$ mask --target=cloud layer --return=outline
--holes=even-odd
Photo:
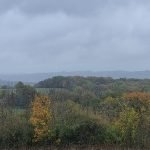
[[[14,1],[6,0],[0,0],[0,67],[2,73],[45,72],[64,71],[89,70],[97,71],[106,70],[148,70],[150,62],[149,55],[150,57],[150,43],[149,45],[150,37],[150,2],[147,0],[122,0],[124,1],[116,0],[60,0],[12,0]]]

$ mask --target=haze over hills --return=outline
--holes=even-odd
[[[13,86],[17,83],[16,82],[10,81],[0,80],[0,86],[6,85],[9,86]]]
[[[87,76],[104,77],[111,77],[115,79],[118,78],[129,78],[146,79],[150,79],[150,71],[101,71],[97,72],[89,71],[75,71],[73,72],[60,72],[44,73],[40,73],[22,74],[0,74],[0,85],[8,84],[12,84],[14,82],[20,81],[30,83],[36,83],[42,80],[56,76],[82,76],[87,77]]]

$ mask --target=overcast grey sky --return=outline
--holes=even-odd
[[[67,71],[86,70],[96,71],[111,70],[150,70],[150,1],[148,0],[0,0],[0,73],[20,73],[43,72]]]

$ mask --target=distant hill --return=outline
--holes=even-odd
[[[132,92],[139,91],[150,92],[150,79],[127,79],[123,78],[117,79],[113,79],[109,77],[88,77],[70,76],[66,77],[62,76],[58,76],[44,80],[34,85],[40,92],[47,92],[52,94],[56,93],[54,94],[64,97],[62,96],[68,95],[67,93],[69,92],[69,95],[75,96],[74,99],[79,99],[77,98],[82,97],[81,94],[83,94],[83,98],[84,96],[86,97],[82,100],[89,99],[89,100],[93,99],[93,100],[99,97],[100,98],[101,96],[114,95],[120,95],[127,92]],[[63,99],[71,99],[68,97],[66,98]],[[93,97],[93,98],[89,98],[89,97]]]
[[[74,72],[60,72],[46,73],[42,73],[24,74],[0,74],[0,79],[6,81],[10,81],[14,82],[19,81],[30,83],[36,83],[42,80],[56,76],[82,76],[86,77],[90,76],[101,77],[111,77],[115,79],[120,78],[129,78],[146,79],[150,79],[150,71],[118,71],[102,71],[98,72],[86,71],[78,71]]]
[[[20,81],[27,83],[35,83],[41,81],[39,80],[43,80],[47,78],[51,77],[50,74],[46,73],[35,73],[33,74],[0,74],[0,79],[2,80],[15,82]]]
[[[5,86],[3,85],[8,86],[10,87],[15,85],[15,82],[8,81],[2,80],[0,80],[0,86]]]

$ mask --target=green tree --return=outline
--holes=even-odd
[[[36,93],[35,89],[32,87],[28,85],[24,85],[22,82],[18,82],[15,87],[16,89],[16,106],[23,107],[28,107],[29,105],[32,101],[33,100]]]

